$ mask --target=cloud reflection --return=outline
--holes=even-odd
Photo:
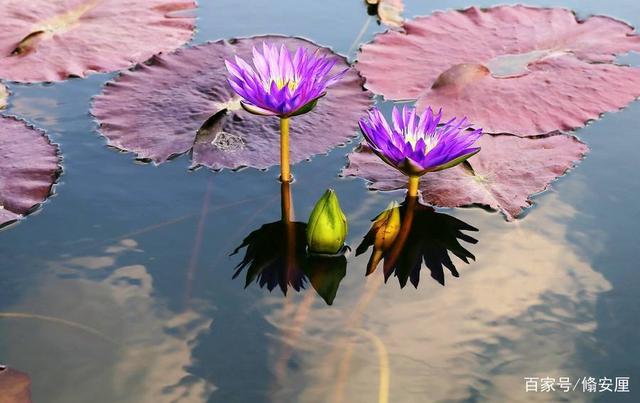
[[[351,287],[331,310],[317,309],[308,313],[297,344],[288,361],[289,372],[279,378],[272,401],[333,402],[379,401],[378,379],[387,359],[390,382],[388,392],[390,402],[457,401],[497,401],[522,402],[558,400],[562,395],[524,394],[523,380],[525,376],[573,377],[595,375],[583,373],[580,349],[587,347],[595,349],[592,335],[597,325],[594,315],[597,296],[612,287],[576,250],[568,239],[567,224],[575,215],[575,209],[556,200],[527,219],[514,225],[495,221],[490,214],[483,224],[483,246],[477,253],[479,258],[472,270],[466,271],[464,281],[456,282],[445,288],[429,288],[428,292],[408,292],[392,287],[381,287],[383,276],[370,276],[364,290]],[[284,310],[269,313],[269,322],[283,327],[283,335],[290,321]],[[367,262],[364,256],[349,264],[360,266],[364,272]],[[380,356],[380,342],[385,348],[385,357]],[[363,339],[363,332],[371,336]]]
[[[18,303],[6,309],[16,312],[24,312],[63,319],[99,331],[105,338],[98,337],[90,332],[84,332],[75,327],[49,321],[31,320],[3,320],[0,343],[12,346],[7,352],[11,361],[23,363],[26,368],[36,368],[31,374],[36,390],[47,390],[50,395],[34,399],[50,402],[91,402],[99,395],[101,401],[134,402],[204,402],[216,388],[211,383],[191,375],[189,369],[193,364],[192,345],[201,333],[208,331],[213,320],[199,312],[205,309],[188,309],[182,312],[173,312],[155,294],[152,277],[144,266],[138,264],[121,266],[117,263],[124,255],[138,252],[136,241],[125,240],[106,248],[103,255],[74,257],[50,263],[52,274],[43,276],[43,281],[37,286],[30,289]]]

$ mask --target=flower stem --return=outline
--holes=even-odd
[[[295,267],[296,255],[295,257],[296,245],[295,230],[291,191],[290,187],[291,185],[289,181],[281,181],[281,203],[282,221],[285,227],[285,231],[284,235],[285,239],[286,274],[287,284],[290,284],[296,272]]]
[[[409,176],[408,190],[408,194],[406,194],[410,197],[417,197],[418,191],[419,181],[420,177],[418,176]]]
[[[290,187],[291,186],[290,182],[281,182],[281,217],[283,222],[290,222],[294,221],[292,203],[292,199]]]
[[[280,119],[281,151],[280,149],[281,163],[281,176],[280,178],[282,182],[291,182],[292,178],[290,171],[289,156],[289,117],[284,117]]]

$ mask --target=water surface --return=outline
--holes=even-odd
[[[364,277],[368,255],[349,256],[348,267],[332,306],[327,306],[310,285],[300,292],[262,289],[231,277],[243,254],[228,256],[249,233],[280,218],[279,187],[276,170],[213,173],[204,169],[188,172],[188,156],[157,166],[136,163],[131,155],[107,148],[88,112],[91,99],[114,74],[50,85],[9,85],[12,95],[6,115],[17,115],[46,130],[61,147],[65,169],[54,195],[38,213],[0,232],[0,312],[25,315],[0,318],[0,361],[31,375],[34,402],[374,402],[387,391],[390,402],[638,401],[640,316],[637,229],[640,217],[637,149],[640,145],[640,104],[635,103],[576,132],[592,150],[571,174],[554,183],[551,190],[535,198],[535,206],[518,223],[506,223],[499,214],[477,209],[438,210],[479,228],[477,245],[465,245],[477,258],[469,265],[456,261],[460,279],[445,272],[444,288],[423,271],[419,287],[400,288],[394,277],[385,285],[380,271]],[[199,10],[198,31],[193,42],[270,33],[304,36],[353,57],[358,46],[382,30],[359,1],[203,0]],[[326,187],[335,188],[351,224],[348,243],[355,247],[369,228],[369,221],[394,200],[401,201],[403,192],[379,193],[367,191],[364,181],[337,175],[354,143],[294,166],[293,203],[297,219],[303,222]],[[550,393],[525,394],[523,377],[631,377],[631,394]],[[530,2],[541,5],[561,5],[576,9],[579,15],[605,14],[640,25],[640,3],[631,0]],[[406,17],[470,5],[469,1],[407,1]]]

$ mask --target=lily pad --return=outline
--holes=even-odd
[[[10,80],[24,82],[60,81],[72,76],[84,77],[91,72],[109,72],[126,68],[137,62],[142,62],[159,52],[172,50],[182,45],[191,38],[195,25],[195,16],[188,13],[197,7],[194,0],[77,0],[61,1],[39,0],[4,0],[0,9],[0,19],[2,26],[0,33],[0,77]]]
[[[0,117],[0,227],[18,220],[38,207],[50,194],[53,185],[60,171],[57,145],[53,145],[42,131],[29,126],[24,122],[10,117]]]
[[[113,82],[107,84],[103,93],[95,99],[92,112],[100,124],[100,130],[111,146],[136,153],[139,158],[162,163],[175,156],[191,151],[193,167],[202,165],[216,170],[226,168],[235,169],[247,166],[264,169],[279,163],[279,118],[252,115],[241,108],[239,99],[228,84],[224,60],[238,56],[249,60],[253,46],[261,46],[262,42],[283,43],[291,49],[302,47],[325,54],[333,54],[329,49],[320,47],[304,39],[274,36],[264,36],[215,42],[180,50],[172,54],[155,56],[149,63],[124,73]],[[316,154],[325,153],[356,135],[357,121],[371,105],[371,94],[362,88],[363,81],[356,71],[351,68],[340,81],[331,87],[312,112],[291,119],[291,162],[299,162]],[[334,68],[337,73],[348,66],[346,59],[340,57]]]
[[[0,365],[0,402],[5,403],[31,403],[31,394],[30,389],[31,381],[29,375],[1,364]]]
[[[577,128],[607,112],[618,110],[640,96],[640,69],[614,64],[616,55],[640,50],[640,38],[627,23],[603,16],[593,16],[581,21],[567,8],[538,8],[523,6],[500,6],[486,9],[473,7],[460,11],[437,12],[430,16],[417,18],[404,23],[405,33],[389,31],[377,36],[372,43],[364,45],[361,49],[356,66],[365,78],[367,88],[392,100],[416,99],[419,110],[431,105],[443,108],[447,118],[466,115],[474,124],[490,133],[508,133],[524,137]]]
[[[482,205],[501,211],[508,220],[513,220],[522,214],[523,210],[532,204],[530,196],[545,190],[553,180],[562,175],[585,155],[589,148],[573,136],[559,135],[533,139],[502,135],[485,135],[476,143],[482,148],[481,152],[470,158],[467,162],[453,168],[442,171],[430,173],[421,178],[420,191],[423,201],[436,206],[451,207]],[[361,145],[358,149],[350,154],[348,166],[342,171],[344,176],[360,176],[371,182],[370,188],[378,190],[394,190],[406,188],[407,182],[406,177],[383,162],[365,146]]]

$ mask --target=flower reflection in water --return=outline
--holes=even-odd
[[[255,281],[262,288],[266,287],[270,292],[278,286],[285,296],[290,287],[298,292],[306,288],[308,282],[324,300],[328,305],[332,304],[341,281],[346,275],[347,260],[343,254],[331,257],[312,256],[307,254],[306,232],[307,223],[294,221],[290,186],[289,182],[281,182],[281,199],[282,217],[280,221],[264,224],[258,229],[250,233],[237,248],[233,251],[232,255],[238,254],[241,249],[246,248],[244,258],[235,268],[233,278],[237,278],[246,268],[245,281],[245,288]]]
[[[367,275],[373,273],[382,259],[385,282],[393,273],[398,279],[401,287],[405,286],[409,280],[417,289],[423,262],[430,271],[432,278],[441,284],[445,284],[444,268],[447,268],[455,278],[460,276],[451,258],[450,253],[469,264],[469,259],[475,260],[475,256],[462,245],[460,240],[475,245],[478,241],[462,231],[478,231],[478,229],[452,216],[436,212],[433,208],[419,204],[416,197],[408,197],[401,206],[393,205],[381,213],[375,218],[371,228],[356,250],[356,256],[364,253],[373,246],[372,254],[367,266]]]

